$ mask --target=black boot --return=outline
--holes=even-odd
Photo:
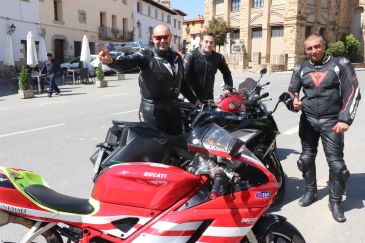
[[[346,221],[346,217],[344,215],[344,211],[341,204],[342,202],[342,195],[344,194],[345,190],[346,182],[348,179],[350,175],[349,170],[345,169],[339,172],[330,172],[329,181],[329,208],[332,213],[333,218],[338,222],[344,222]]]
[[[336,221],[341,223],[346,221],[346,217],[344,215],[344,211],[342,207],[341,202],[330,202],[329,204],[329,208],[332,213],[332,214],[333,217]]]
[[[313,168],[309,171],[303,172],[303,174],[302,174],[306,187],[306,191],[305,193],[299,201],[299,205],[302,207],[304,207],[308,206],[313,203],[316,199],[317,189],[316,179],[316,175],[315,168]]]
[[[308,206],[313,203],[316,199],[316,193],[317,195],[316,191],[306,191],[305,193],[299,201],[299,205],[302,207],[304,207]]]

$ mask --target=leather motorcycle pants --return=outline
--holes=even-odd
[[[170,135],[177,135],[182,133],[182,119],[181,114],[176,102],[171,101],[163,102],[155,102],[148,100],[142,100],[140,105],[139,116],[140,121],[149,123],[157,128],[162,131]]]
[[[343,159],[344,139],[344,133],[334,133],[332,129],[338,121],[336,118],[316,118],[308,117],[302,113],[299,126],[299,135],[301,139],[302,152],[298,161],[298,167],[302,172],[307,191],[313,191],[317,190],[316,178],[315,157],[316,157],[319,138],[321,138],[322,143],[329,169],[329,198],[331,202],[342,202],[342,196],[345,191],[346,182],[349,178],[350,174]]]

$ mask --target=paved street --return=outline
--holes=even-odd
[[[93,186],[92,180],[93,172],[89,157],[95,150],[95,144],[103,141],[107,130],[113,119],[136,121],[140,97],[137,78],[137,74],[126,74],[126,80],[114,81],[109,82],[109,88],[98,89],[93,85],[71,85],[61,86],[61,96],[49,98],[44,94],[28,100],[22,100],[16,95],[0,96],[0,165],[5,166],[19,167],[40,173],[52,188],[62,193],[83,198],[89,197]],[[345,150],[345,159],[351,173],[344,205],[346,212],[347,222],[340,224],[333,220],[328,207],[328,192],[327,188],[328,170],[321,147],[317,159],[317,174],[319,189],[319,200],[309,207],[301,208],[298,204],[298,200],[304,191],[300,173],[297,168],[296,164],[300,151],[300,142],[298,136],[298,129],[299,113],[288,112],[282,104],[274,115],[282,134],[278,138],[278,153],[287,176],[286,180],[287,186],[286,196],[284,202],[270,211],[284,216],[301,231],[307,242],[312,243],[341,243],[345,242],[360,243],[365,243],[365,165],[362,152],[365,142],[365,134],[361,127],[365,122],[365,106],[363,98],[359,107],[355,121],[346,135]],[[271,86],[265,90],[270,92],[273,101],[268,101],[268,107],[272,108],[280,93],[287,89],[291,72],[269,74],[263,77],[263,82],[271,81]],[[14,228],[7,226],[0,228],[0,241],[11,242],[20,242]],[[247,77],[257,78],[258,74],[253,73],[233,74],[236,85]],[[365,71],[358,71],[362,95],[365,95],[363,80],[365,80]],[[217,74],[216,87],[216,93],[219,94],[222,77]]]

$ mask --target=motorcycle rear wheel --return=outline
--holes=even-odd
[[[301,234],[293,225],[286,221],[279,221],[281,222],[274,223],[270,228],[266,235],[262,239],[257,242],[261,243],[305,243],[305,240]]]
[[[29,227],[21,224],[9,224],[1,227],[0,232],[0,242],[9,243],[13,243],[20,242],[20,241],[25,235],[29,229]],[[52,229],[49,229],[49,230],[45,232],[40,236],[33,240],[32,242],[41,243],[63,243],[63,242],[62,238],[58,232]]]

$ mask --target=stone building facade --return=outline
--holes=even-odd
[[[258,65],[266,65],[274,67],[280,67],[284,69],[292,69],[294,65],[305,58],[303,42],[310,33],[322,34],[328,42],[338,41],[343,33],[352,33],[360,42],[362,47],[364,44],[364,36],[365,32],[363,24],[364,17],[363,13],[365,5],[365,0],[269,0],[205,0],[205,18],[207,22],[214,17],[216,18],[220,17],[224,19],[230,28],[230,33],[227,37],[225,48],[221,49],[226,56],[228,60],[233,59],[232,63],[237,63],[237,57],[240,65],[237,68],[241,68],[248,64],[253,66]]]
[[[192,50],[193,49],[199,46],[200,42],[201,32],[205,29],[204,22],[204,17],[199,15],[197,18],[187,19],[183,21],[183,47],[184,51]]]

